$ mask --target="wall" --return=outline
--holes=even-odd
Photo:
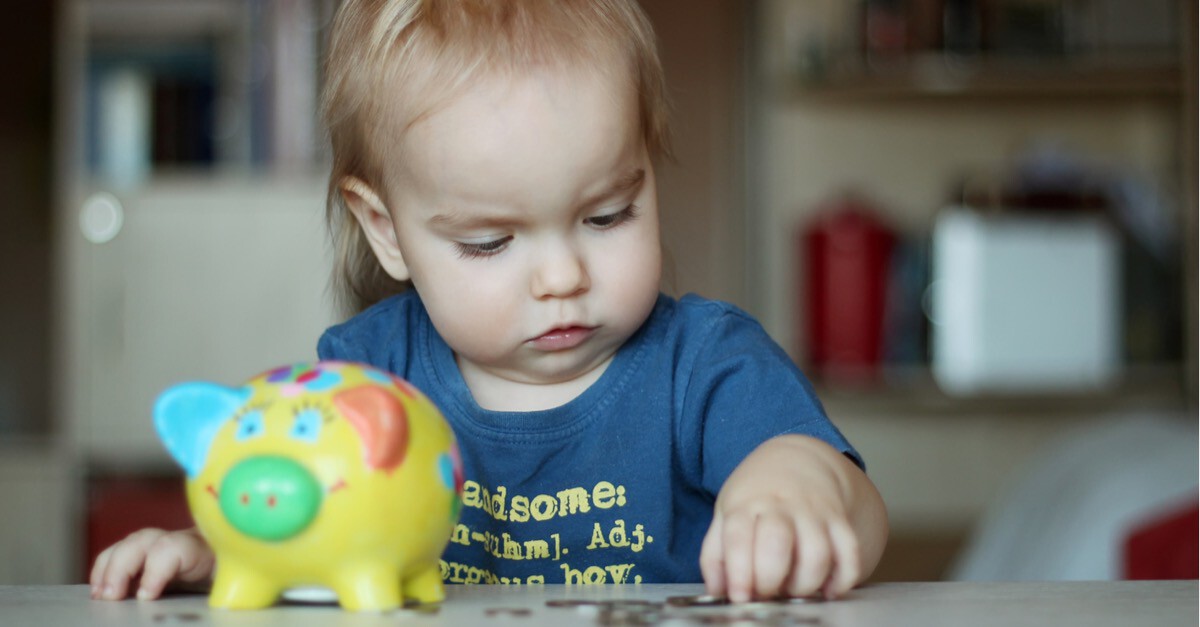
[[[49,369],[52,279],[51,240],[52,215],[51,196],[52,36],[55,2],[12,3],[0,25],[0,58],[8,59],[3,76],[4,97],[0,101],[0,228],[0,496],[7,512],[0,516],[0,584],[65,583],[74,580],[74,528],[77,479],[61,448],[47,441],[53,429],[48,402],[53,387]]]
[[[672,107],[671,114],[674,161],[658,165],[657,174],[665,256],[664,288],[678,296],[689,291],[743,305],[749,301],[745,277],[745,225],[746,207],[743,196],[744,82],[744,29],[749,17],[748,4],[723,0],[642,0],[642,4],[653,23],[659,42]]]
[[[48,434],[50,291],[50,244],[51,212],[50,201],[51,38],[53,2],[31,2],[14,4],[0,26],[0,58],[20,61],[7,63],[3,77],[4,97],[0,99],[0,188],[4,195],[0,205],[0,313],[0,439],[15,432]]]

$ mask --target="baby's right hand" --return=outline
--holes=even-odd
[[[118,600],[126,597],[134,580],[140,575],[136,596],[140,601],[158,598],[167,584],[173,581],[192,583],[207,580],[214,570],[215,558],[210,548],[195,528],[170,532],[159,529],[147,528],[138,531],[103,551],[97,558],[90,575],[91,599]]]

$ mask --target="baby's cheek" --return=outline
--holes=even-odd
[[[450,307],[455,310],[439,317],[431,310],[430,315],[438,332],[456,354],[478,363],[486,363],[498,359],[515,347],[511,346],[515,341],[511,337],[518,326],[511,316],[505,315],[500,308],[479,308],[473,311],[470,304],[465,303],[460,307]]]
[[[622,273],[618,275],[617,304],[622,312],[634,319],[637,326],[648,317],[656,301],[660,290],[661,270],[660,255],[644,252],[641,259],[628,259],[627,264]]]

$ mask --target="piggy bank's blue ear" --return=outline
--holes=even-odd
[[[235,389],[205,382],[191,382],[174,386],[161,393],[154,406],[153,413],[156,430],[168,451],[185,470],[189,478],[194,478],[203,467],[214,436],[225,421],[231,418],[250,396],[249,388]]]

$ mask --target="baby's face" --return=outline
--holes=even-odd
[[[537,384],[573,382],[598,376],[621,345],[641,326],[654,306],[659,288],[661,257],[654,171],[640,131],[637,101],[629,86],[596,72],[537,70],[516,78],[498,77],[480,82],[408,129],[399,142],[404,159],[385,164],[386,190],[400,251],[435,326],[454,351],[469,382],[496,376],[502,381]]]

